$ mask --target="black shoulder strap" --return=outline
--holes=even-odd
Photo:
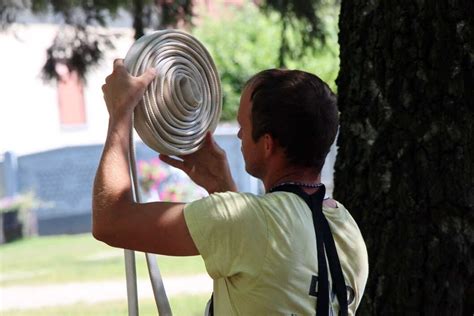
[[[325,253],[327,253],[327,257],[329,264],[329,268],[333,282],[334,290],[339,303],[341,316],[348,316],[347,291],[342,271],[335,244],[329,225],[322,211],[322,205],[325,193],[325,188],[323,184],[314,194],[309,195],[302,190],[299,186],[292,184],[285,184],[272,189],[270,192],[282,191],[294,193],[302,198],[307,204],[312,212],[313,223],[315,231],[318,261],[318,271],[316,315],[329,315],[329,291],[328,270]]]

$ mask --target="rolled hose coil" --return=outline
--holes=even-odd
[[[211,56],[202,44],[192,36],[179,30],[162,30],[143,36],[134,43],[129,50],[124,60],[125,66],[130,74],[134,76],[139,76],[149,68],[155,68],[157,76],[147,88],[143,97],[134,110],[133,126],[145,144],[159,153],[178,156],[190,154],[198,150],[203,143],[207,132],[215,130],[221,114],[222,102],[221,86],[218,73]],[[156,303],[160,315],[172,315],[171,311],[155,256],[151,254],[146,254],[148,268]],[[130,250],[125,250],[125,259],[129,316],[138,316],[138,303],[134,252]],[[136,168],[133,137],[133,130],[130,130],[130,167],[133,186],[133,194],[135,202],[140,203],[141,199]]]
[[[160,153],[168,155],[188,155],[199,149],[203,142],[207,131],[214,132],[221,114],[222,102],[221,84],[217,70],[212,58],[204,46],[192,36],[184,32],[176,30],[163,30],[146,35],[137,40],[132,46],[125,57],[125,65],[130,74],[134,76],[139,76],[151,67],[156,69],[157,75],[147,89],[143,98],[134,111],[134,123],[135,129],[146,145]]]

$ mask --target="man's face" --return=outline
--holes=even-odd
[[[252,121],[251,114],[252,104],[250,99],[252,88],[250,87],[246,87],[241,96],[239,109],[237,118],[240,128],[237,136],[241,141],[241,149],[245,163],[246,172],[260,179],[263,174],[264,156],[263,148],[264,149],[262,137],[255,143],[252,137]]]

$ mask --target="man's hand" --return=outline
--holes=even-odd
[[[152,82],[156,75],[155,69],[151,68],[138,77],[131,76],[126,69],[123,62],[123,59],[115,59],[113,66],[113,71],[106,79],[106,84],[102,85],[102,89],[109,114],[112,120],[132,113],[135,107],[143,96],[147,86]]]
[[[199,150],[191,154],[183,156],[178,156],[183,160],[179,160],[166,155],[160,155],[159,158],[170,165],[184,171],[195,183],[207,190],[209,194],[216,192],[237,191],[236,185],[232,177],[228,163],[225,151],[217,145],[210,132],[207,132],[204,144]]]

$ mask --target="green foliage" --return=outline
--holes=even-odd
[[[249,6],[241,11],[236,11],[234,15],[221,20],[205,17],[203,23],[196,27],[192,33],[207,47],[213,58],[220,73],[224,98],[222,120],[231,120],[235,119],[240,97],[240,90],[247,79],[257,71],[266,68],[276,67],[277,63],[276,53],[279,48],[279,29],[273,25],[276,21],[275,16],[267,17],[262,16],[254,6]]]
[[[246,81],[257,72],[265,69],[278,67],[281,42],[282,25],[278,13],[273,12],[265,15],[260,12],[256,6],[250,4],[237,11],[232,15],[226,16],[220,20],[204,17],[203,22],[194,29],[193,34],[207,47],[213,58],[220,73],[224,98],[222,121],[235,120],[240,98],[240,93]],[[337,36],[337,19],[338,11],[336,7],[326,9],[324,24],[327,31],[326,45],[311,49],[305,49],[301,37],[290,29],[286,30],[291,45],[301,47],[298,53],[285,55],[285,62],[287,68],[304,70],[318,75],[334,89],[339,66]]]
[[[296,0],[292,1],[286,0],[268,0],[262,1],[261,6],[268,12],[274,11],[280,14],[282,27],[281,36],[281,42],[279,56],[279,67],[285,66],[285,57],[289,54],[293,54],[292,49],[297,48],[296,46],[292,46],[289,39],[294,37],[292,33],[296,33],[303,43],[303,46],[315,46],[317,42],[325,40],[325,34],[320,16],[316,14],[317,9],[321,7],[321,0],[315,0],[311,1],[305,0]]]
[[[192,23],[193,11],[193,0],[175,0],[173,1],[155,1],[156,6],[158,4],[161,11],[161,26],[171,26],[176,27],[180,21],[188,25]]]
[[[279,67],[287,66],[285,58],[289,55],[301,57],[306,49],[316,49],[325,43],[327,36],[330,36],[325,19],[327,13],[327,9],[336,8],[339,4],[338,0],[266,0],[260,2],[260,6],[266,12],[277,12],[280,17],[282,28],[281,35],[281,42],[279,54]],[[300,43],[295,46],[292,42],[296,37]]]

